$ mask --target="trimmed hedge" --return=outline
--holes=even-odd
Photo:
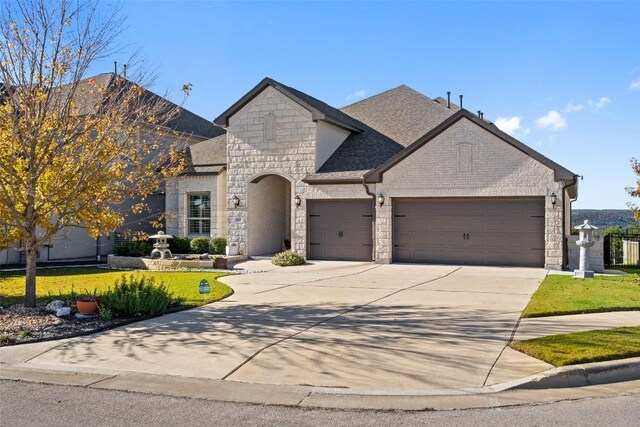
[[[227,241],[227,239],[222,237],[216,237],[211,239],[210,244],[210,248],[211,254],[216,255],[224,255],[226,251]]]
[[[202,237],[198,237],[191,240],[190,244],[192,253],[196,254],[200,254],[209,253],[210,251],[209,239]]]
[[[146,241],[131,241],[115,245],[115,254],[119,256],[125,256],[136,257],[149,256],[153,249],[153,245]]]
[[[190,239],[186,237],[182,238],[178,237],[174,237],[173,239],[168,239],[170,251],[174,254],[186,254],[190,253],[191,249],[190,243]]]

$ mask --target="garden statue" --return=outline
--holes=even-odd
[[[153,239],[156,241],[153,245],[154,248],[151,253],[151,258],[170,259],[172,256],[167,240],[174,237],[170,235],[166,235],[163,231],[159,231],[156,235],[153,235],[148,238]]]
[[[590,224],[589,220],[585,220],[583,224],[576,227],[580,234],[579,239],[576,243],[580,248],[579,269],[574,271],[574,278],[594,278],[594,272],[589,269],[589,250],[595,243],[593,235],[593,232],[599,228]]]

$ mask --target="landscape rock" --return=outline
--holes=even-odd
[[[63,317],[68,316],[71,314],[71,310],[70,307],[62,307],[56,310],[56,316],[59,317]]]
[[[65,303],[61,300],[54,300],[46,305],[45,310],[48,312],[53,312],[57,313],[58,310],[64,307],[65,307]]]

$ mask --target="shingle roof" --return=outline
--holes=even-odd
[[[187,174],[218,173],[224,169],[227,162],[226,156],[227,152],[227,138],[226,133],[194,144],[187,148],[187,153],[188,165],[185,172]]]
[[[401,85],[393,89],[381,93],[342,108],[342,111],[406,147],[428,132],[455,112],[455,110],[446,107],[446,100],[444,105],[416,91],[405,85]]]
[[[225,133],[225,130],[213,124],[213,122],[201,117],[190,111],[173,103],[165,98],[158,95],[151,91],[144,89],[145,92],[143,96],[147,97],[150,101],[161,101],[167,104],[170,109],[177,108],[178,110],[176,117],[169,121],[166,126],[178,132],[208,138],[215,137]],[[115,84],[115,73],[103,73],[79,81],[75,89],[74,93],[78,94],[75,98],[77,108],[81,114],[89,114],[97,108],[102,101],[97,91],[89,90],[90,82],[98,87],[103,87],[106,91],[110,87]],[[72,87],[69,84],[58,89],[62,91],[68,90]],[[125,79],[120,81],[131,86],[136,84],[132,82]]]
[[[451,109],[437,102],[404,85],[395,88],[342,108],[341,111],[348,114],[357,120],[363,131],[357,134],[351,134],[320,168],[315,175],[317,179],[321,179],[318,174],[374,169],[425,134],[454,113],[458,107],[453,105]]]
[[[375,130],[361,123],[360,125],[364,130],[359,133],[352,133],[345,140],[323,165],[319,168],[318,173],[330,173],[352,171],[360,171],[372,169],[378,166],[397,153],[401,151],[404,147],[397,142]],[[362,173],[358,176],[362,177]]]

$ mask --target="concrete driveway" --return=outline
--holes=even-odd
[[[364,389],[398,389],[478,387],[547,370],[549,365],[505,348],[521,312],[546,274],[544,269],[355,263],[351,262],[317,262],[303,266],[275,269],[265,262],[251,261],[245,264],[249,268],[270,267],[268,272],[225,277],[224,281],[234,288],[235,294],[222,302],[134,324],[91,336],[62,341],[0,348],[0,360],[25,366],[111,373],[127,371],[221,379],[246,382]]]

